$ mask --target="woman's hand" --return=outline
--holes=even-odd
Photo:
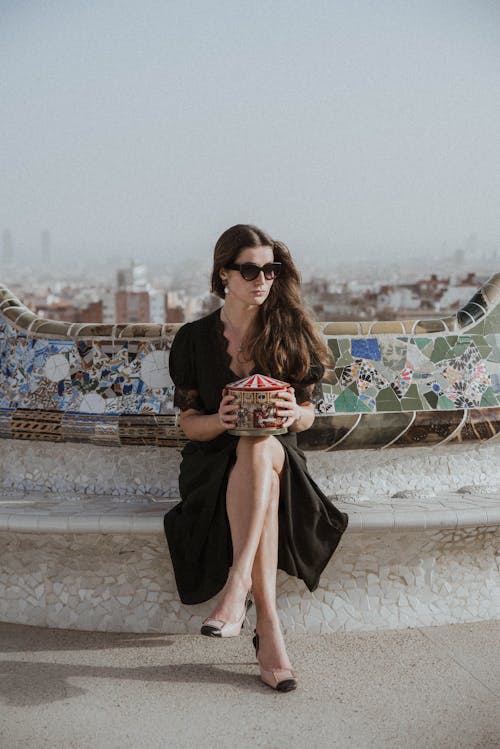
[[[288,390],[279,392],[275,402],[277,416],[284,417],[286,422],[282,423],[284,427],[288,428],[296,421],[300,420],[302,413],[300,406],[296,402],[294,391],[292,387],[291,391]]]
[[[221,400],[218,412],[219,421],[221,426],[225,429],[229,429],[236,428],[237,425],[236,420],[236,414],[238,410],[238,404],[233,404],[235,397],[234,395],[226,394]]]

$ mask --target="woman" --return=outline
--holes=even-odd
[[[182,501],[165,516],[165,529],[180,597],[184,604],[201,603],[222,591],[209,619],[203,621],[202,634],[220,637],[239,635],[249,604],[250,588],[256,607],[255,645],[262,681],[281,692],[296,688],[296,678],[287,654],[276,607],[276,568],[303,579],[310,591],[314,590],[347,525],[348,517],[333,506],[308,474],[304,454],[297,448],[296,433],[309,428],[314,421],[313,388],[322,378],[329,353],[300,299],[300,278],[286,246],[254,226],[238,224],[225,231],[215,244],[211,291],[224,299],[223,307],[201,319],[184,325],[177,333],[170,353],[170,372],[176,387],[174,404],[180,408],[180,425],[190,441],[183,450],[179,484]],[[276,402],[278,414],[286,418],[287,434],[259,437],[239,437],[227,433],[235,424],[237,408],[232,395],[221,396],[225,384],[257,372],[292,383],[295,392],[281,391]]]

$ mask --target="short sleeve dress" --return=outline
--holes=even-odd
[[[171,556],[177,587],[181,601],[186,604],[201,603],[215,596],[225,584],[232,561],[232,545],[230,527],[226,509],[226,491],[229,473],[236,460],[236,448],[239,438],[226,432],[211,441],[191,441],[183,448],[179,479],[180,502],[164,516],[164,529]],[[278,568],[303,580],[310,591],[317,588],[320,576],[336,548],[348,524],[348,515],[338,510],[320,489],[309,474],[304,453],[297,446],[296,432],[276,436],[284,448],[285,463],[281,478],[278,518],[279,531],[278,554]],[[186,324],[177,332],[170,353],[170,373],[176,387],[174,404],[182,410],[194,408],[209,414],[217,413],[225,384],[240,379],[232,370],[219,309],[203,318]],[[315,383],[322,379],[323,369],[319,364],[311,370],[310,376],[302,383],[292,383],[298,404],[309,400]]]

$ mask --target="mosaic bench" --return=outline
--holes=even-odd
[[[498,430],[500,347],[500,273],[492,278],[455,316],[441,320],[359,323],[318,323],[332,353],[332,366],[314,397],[317,417],[313,428],[300,435],[312,473],[327,494],[350,514],[350,526],[313,595],[298,581],[279,573],[278,598],[284,631],[311,632],[418,626],[498,617],[498,517],[500,481]],[[184,442],[172,403],[173,387],[168,375],[168,349],[178,326],[98,325],[67,324],[37,318],[4,288],[0,288],[0,534],[2,541],[0,572],[0,620],[59,627],[134,632],[196,632],[211,605],[184,607],[178,601],[161,524],[162,515],[177,499],[178,449]]]

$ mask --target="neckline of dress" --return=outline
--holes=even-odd
[[[248,374],[239,374],[234,371],[231,366],[232,360],[230,353],[229,355],[228,346],[229,342],[224,333],[224,324],[221,318],[221,312],[223,308],[222,305],[216,312],[216,328],[219,334],[221,345],[221,349],[225,365],[228,372],[238,380],[249,376],[258,372],[254,366]]]

